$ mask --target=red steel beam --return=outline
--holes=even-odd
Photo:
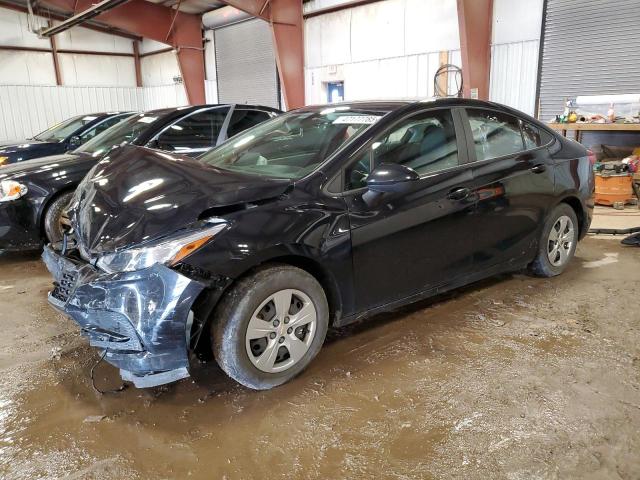
[[[304,86],[304,49],[302,0],[222,0],[227,4],[269,22],[272,30],[278,70],[283,90],[286,107],[290,109],[302,107],[305,103]]]
[[[52,58],[53,62],[56,81],[56,85],[62,85],[62,81],[61,70],[59,65],[58,52],[56,40],[53,36],[50,38],[50,42]],[[51,23],[52,22],[48,22],[50,27]]]
[[[493,0],[457,0],[458,20],[459,25],[464,91],[464,96],[468,98],[472,96],[471,91],[477,89],[478,98],[486,100],[489,96],[490,60],[490,53]]]
[[[133,0],[101,14],[95,18],[102,23],[134,34],[160,42],[170,44],[177,52],[177,57],[188,99],[190,104],[200,104],[205,103],[205,90],[204,86],[205,76],[201,20],[201,16],[189,14],[143,0]],[[43,0],[41,3],[63,11],[76,13],[91,8],[93,0]]]
[[[133,41],[132,44],[133,44],[134,60],[136,79],[136,87],[143,87],[142,81],[141,64],[140,60],[139,45],[138,41]]]

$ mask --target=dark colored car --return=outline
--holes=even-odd
[[[248,128],[273,117],[279,112],[271,108],[246,105],[207,105],[203,106],[165,109],[134,115],[72,152],[24,162],[0,169],[0,249],[14,250],[40,248],[44,241],[57,242],[62,238],[62,212],[70,200],[75,189],[87,172],[115,147],[128,143],[194,156],[206,151],[230,137]]]
[[[120,369],[122,377],[144,388],[189,376],[188,352],[210,339],[215,359],[228,375],[250,388],[265,389],[280,385],[302,371],[321,349],[329,325],[342,325],[503,272],[528,268],[536,275],[553,276],[563,272],[592,220],[594,182],[590,155],[581,145],[561,137],[531,117],[501,105],[473,100],[445,99],[421,103],[353,103],[298,109],[253,128],[195,160],[139,148],[125,147],[101,162],[79,187],[71,205],[73,228],[64,247],[46,247],[43,258],[56,280],[49,302],[73,318],[93,345],[105,351],[106,360]]]
[[[113,112],[109,113],[97,113],[73,117],[59,124],[53,126],[32,138],[0,143],[0,166],[16,163],[36,158],[59,154],[75,149],[131,115],[133,112]]]

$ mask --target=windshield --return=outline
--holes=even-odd
[[[86,115],[71,118],[63,122],[53,126],[41,133],[35,136],[34,139],[42,141],[55,142],[60,142],[65,140],[70,135],[80,128],[97,119],[97,116]]]
[[[93,156],[98,156],[103,154],[115,147],[126,143],[130,143],[136,140],[140,134],[158,119],[160,115],[154,114],[143,114],[135,115],[115,125],[78,148],[75,152],[81,152],[90,154]]]
[[[201,161],[223,169],[273,177],[293,179],[301,178],[311,172],[341,146],[354,138],[382,117],[382,113],[362,110],[350,107],[334,107],[321,110],[292,112],[261,124],[248,130],[200,157]]]

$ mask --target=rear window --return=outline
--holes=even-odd
[[[535,125],[528,122],[522,121],[522,131],[526,149],[528,150],[549,144],[553,140],[553,136],[545,130]]]

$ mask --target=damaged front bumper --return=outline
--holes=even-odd
[[[106,274],[89,264],[60,255],[48,246],[44,248],[43,259],[47,267],[55,279],[55,289],[49,293],[49,302],[77,322],[91,345],[105,351],[105,360],[120,369],[121,378],[133,382],[136,387],[145,388],[172,382],[189,376],[188,348],[191,325],[193,320],[192,305],[205,286],[159,264],[140,271]]]

